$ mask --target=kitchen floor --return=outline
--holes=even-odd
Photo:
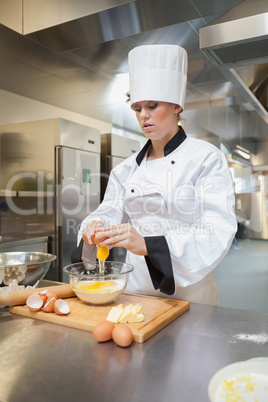
[[[268,240],[238,239],[222,262],[213,272],[217,284],[220,306],[236,308],[268,313]]]

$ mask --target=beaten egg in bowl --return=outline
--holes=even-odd
[[[110,303],[119,297],[124,289],[125,285],[125,281],[122,279],[118,279],[116,280],[94,281],[82,281],[77,283],[73,288],[75,293],[83,302],[91,304],[106,304]]]

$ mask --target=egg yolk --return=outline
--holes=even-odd
[[[89,284],[81,285],[78,287],[82,290],[89,290],[102,289],[108,287],[116,286],[118,284],[114,281],[96,281],[96,282]]]
[[[109,254],[109,250],[107,246],[99,246],[101,247],[97,247],[97,256],[98,260],[106,260]]]

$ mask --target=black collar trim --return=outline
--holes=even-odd
[[[181,145],[182,143],[187,137],[181,125],[178,131],[172,139],[165,145],[164,150],[164,156],[168,155]],[[151,145],[151,140],[148,140],[137,156],[136,159],[137,164],[140,165],[147,151]]]

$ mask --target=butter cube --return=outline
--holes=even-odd
[[[129,316],[128,323],[142,322],[144,320],[144,316],[143,313],[139,313],[134,315],[130,317]]]
[[[142,310],[142,305],[136,304],[134,307],[131,303],[124,308],[122,304],[120,304],[117,306],[112,308],[109,313],[106,319],[106,320],[111,322],[114,323],[121,323],[140,322],[144,320],[144,316],[142,313],[138,313]]]
[[[132,309],[130,305],[128,305],[124,310],[122,314],[119,319],[119,322],[122,323],[126,323],[128,322],[128,318],[132,315]]]
[[[133,309],[134,309],[136,313],[140,312],[142,308],[142,307],[143,306],[138,304],[134,306]]]
[[[116,306],[118,307],[112,307],[106,319],[106,320],[111,322],[114,323],[118,323],[120,317],[124,311],[123,307]]]

